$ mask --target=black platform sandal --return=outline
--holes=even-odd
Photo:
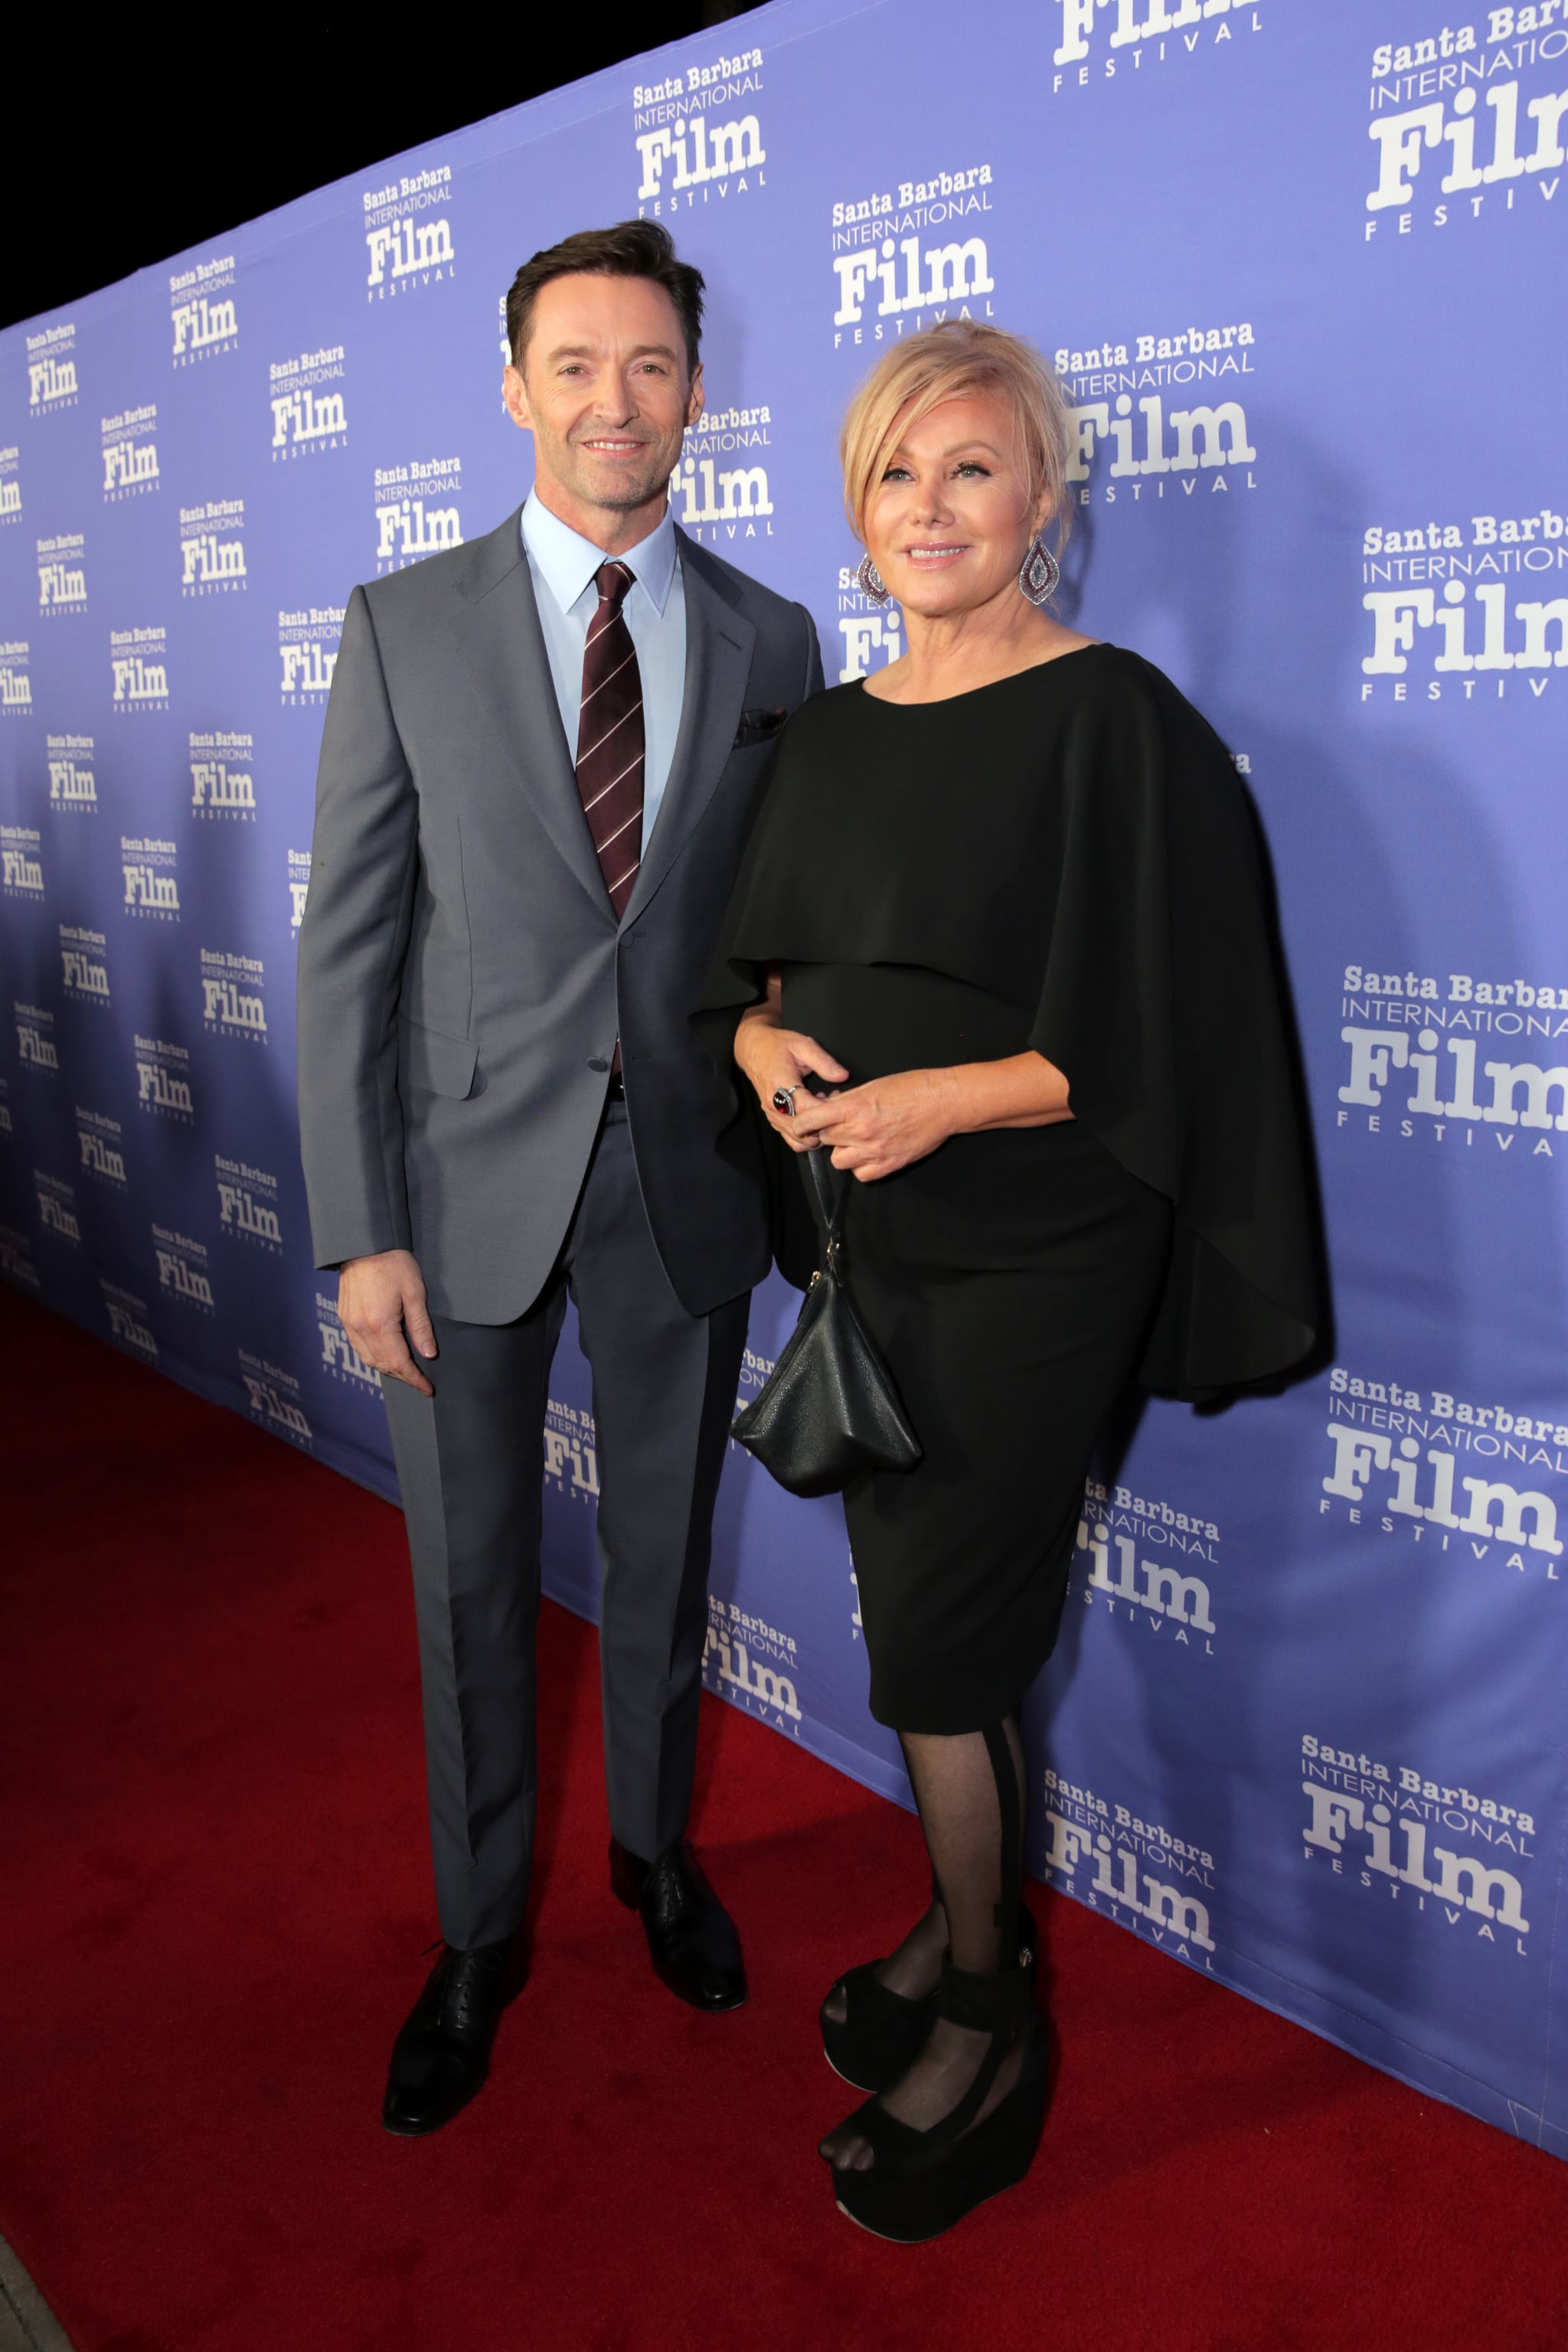
[[[877,1960],[854,1968],[836,1981],[818,2013],[825,2056],[834,2071],[852,2086],[873,2094],[891,2086],[911,2064],[931,2026],[938,1988],[916,1999],[899,1994],[881,1982],[877,1972],[887,1961]],[[1026,1973],[1032,1986],[1038,1937],[1037,1926],[1026,1905],[1020,1905],[1017,1968]],[[838,2020],[829,2014],[829,2004],[840,1995],[845,2002],[845,2016]]]
[[[876,2097],[867,2101],[846,2123],[872,2146],[874,2162],[868,2170],[832,2167],[839,2210],[871,2233],[898,2243],[921,2243],[946,2231],[981,2203],[1024,2180],[1037,2146],[1046,2113],[1049,2042],[1033,2006],[1029,1973],[1022,1968],[985,1976],[963,1972],[945,1960],[931,2014],[991,2035],[990,2045],[972,2085],[952,2111],[923,2133],[897,2120]],[[1007,2055],[1021,2047],[1022,2065],[1017,2081],[983,2122],[973,2123]]]

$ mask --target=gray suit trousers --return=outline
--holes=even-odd
[[[525,1314],[507,1325],[479,1325],[437,1317],[433,1399],[390,1381],[384,1390],[409,1534],[420,1650],[432,1843],[441,1933],[458,1949],[504,1939],[520,1925],[527,1900],[536,1804],[536,1627],[540,1591],[542,1448],[549,1373],[570,1293],[592,1374],[600,1486],[597,1527],[604,1576],[600,1643],[606,1784],[611,1831],[633,1853],[651,1859],[684,1832],[694,1775],[711,1521],[747,1330],[749,1293],[698,1317],[685,1312],[663,1271],[643,1207],[624,1106],[608,1108],[563,1251],[545,1288]]]

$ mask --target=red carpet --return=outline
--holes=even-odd
[[[651,1979],[637,1926],[607,1895],[593,1633],[554,1610],[544,1623],[543,1850],[530,1984],[503,2023],[489,2088],[453,2129],[426,2143],[391,2140],[376,2121],[385,2054],[431,1937],[411,1604],[397,1515],[353,1486],[0,1289],[5,1385],[4,1722],[0,2225],[82,2352],[708,2352],[710,2348],[1233,2352],[1563,2346],[1568,2168],[1397,2085],[1064,1902],[1047,1901],[1046,1938],[1064,2052],[1058,2101],[1030,2183],[928,2250],[885,2248],[837,2216],[813,2143],[847,2104],[814,2041],[815,2001],[839,1965],[887,1948],[922,1885],[914,1824],[755,1724],[710,1705],[696,1831],[709,1867],[746,1931],[753,2000],[738,2016],[710,2021],[680,2009]]]

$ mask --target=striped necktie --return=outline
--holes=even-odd
[[[576,769],[577,783],[605,886],[617,919],[624,916],[640,864],[644,797],[645,730],[640,675],[634,644],[622,608],[635,575],[624,562],[607,562],[594,575],[600,601],[589,626],[584,649]]]

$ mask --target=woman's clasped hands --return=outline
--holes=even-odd
[[[826,1097],[797,1094],[794,1121],[785,1118],[781,1129],[794,1149],[801,1152],[819,1144],[830,1147],[834,1168],[848,1171],[860,1182],[886,1177],[931,1153],[955,1131],[954,1099],[957,1091],[948,1072],[938,1069],[918,1069],[889,1075]]]
[[[933,1069],[913,1069],[850,1087],[847,1069],[810,1036],[778,1025],[764,1005],[741,1023],[735,1048],[736,1061],[755,1088],[766,1119],[791,1149],[799,1154],[821,1145],[830,1149],[833,1166],[868,1182],[890,1174],[935,1150],[955,1130],[956,1088],[952,1073]],[[778,1109],[773,1097],[779,1092],[789,1094],[794,1111]],[[807,1082],[815,1079],[827,1090],[815,1093]]]

